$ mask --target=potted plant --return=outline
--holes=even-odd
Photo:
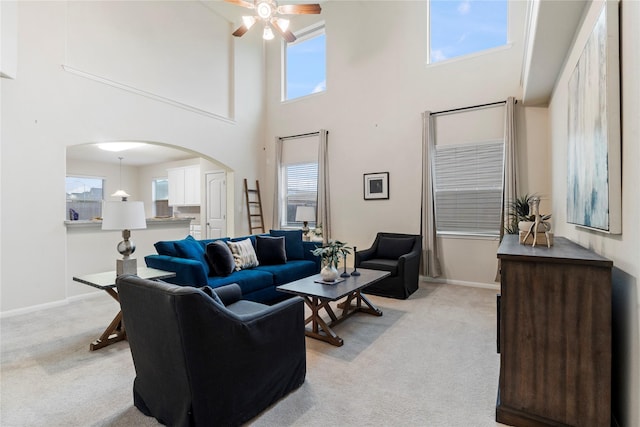
[[[322,280],[332,282],[336,280],[339,274],[337,269],[340,258],[350,254],[350,247],[347,247],[345,243],[338,240],[331,240],[325,245],[312,250],[313,255],[322,257],[321,258],[323,266],[320,273]]]
[[[509,204],[509,214],[511,219],[511,223],[505,225],[505,231],[509,234],[518,234],[519,230],[519,223],[522,221],[530,221],[530,207],[529,203],[535,195],[530,195],[526,194],[523,196],[519,196]]]

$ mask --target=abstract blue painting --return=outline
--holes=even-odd
[[[619,63],[617,35],[618,25],[617,1],[606,2],[599,15],[569,81],[568,93],[569,97],[568,116],[568,159],[567,222],[574,224],[611,233],[620,233],[621,213],[621,205],[619,89]]]

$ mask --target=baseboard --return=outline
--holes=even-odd
[[[59,307],[67,305],[73,302],[95,298],[104,295],[104,293],[97,290],[97,291],[69,297],[63,300],[35,305],[18,309],[11,310],[0,312],[0,319],[31,313],[47,309]]]
[[[421,276],[421,279],[426,282],[435,283],[439,283],[453,285],[471,287],[489,289],[499,291],[501,286],[497,283],[494,284],[478,282],[473,282],[456,280],[435,278]]]

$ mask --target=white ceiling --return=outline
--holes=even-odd
[[[100,149],[97,144],[85,144],[81,145],[73,146],[67,148],[67,158],[85,161],[119,164],[119,157],[122,157],[122,164],[128,166],[141,166],[200,157],[198,153],[156,144],[146,144],[142,146],[119,152],[111,152]]]

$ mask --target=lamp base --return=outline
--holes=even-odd
[[[118,259],[116,262],[116,272],[118,276],[125,274],[137,274],[137,260],[132,258],[128,259]]]

